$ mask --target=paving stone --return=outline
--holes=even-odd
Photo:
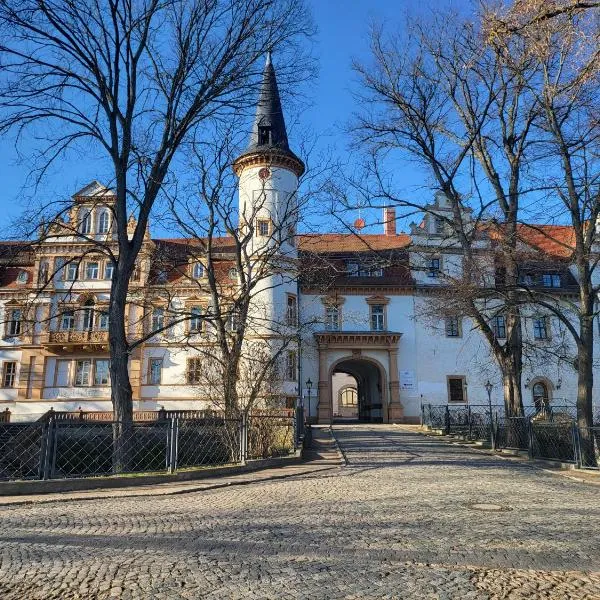
[[[348,466],[281,479],[173,495],[102,498],[30,505],[3,506],[0,522],[0,596],[1,600],[146,598],[333,599],[373,598],[498,600],[503,599],[600,599],[600,540],[597,489],[591,485],[555,476],[525,463],[503,460],[394,426],[335,426],[334,431],[348,462]],[[474,504],[497,505],[510,510],[486,511],[473,509]]]

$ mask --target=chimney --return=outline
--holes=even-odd
[[[396,217],[395,208],[389,207],[383,207],[383,217],[384,235],[389,236],[396,236]]]

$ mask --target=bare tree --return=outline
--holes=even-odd
[[[0,5],[0,68],[0,131],[40,132],[40,176],[48,166],[71,149],[99,152],[108,159],[116,196],[114,207],[117,241],[109,310],[112,396],[115,420],[127,424],[132,418],[132,392],[128,372],[129,345],[125,325],[125,310],[130,279],[147,230],[150,213],[167,185],[179,153],[195,140],[201,140],[212,125],[247,107],[255,96],[252,83],[256,81],[258,59],[273,47],[289,58],[287,75],[297,78],[307,71],[301,68],[303,57],[299,42],[312,28],[302,0],[209,0],[183,0],[119,2],[59,0],[7,0]],[[132,212],[136,214],[135,226],[128,230],[128,218]]]
[[[522,180],[529,143],[529,132],[539,109],[526,83],[536,75],[535,66],[517,42],[510,47],[514,58],[509,64],[500,52],[483,46],[479,28],[452,15],[438,13],[433,23],[424,24],[408,21],[407,28],[411,32],[408,41],[391,38],[380,29],[372,31],[372,52],[374,65],[355,65],[361,78],[368,109],[359,116],[355,129],[358,140],[371,148],[365,195],[380,205],[392,205],[403,209],[401,217],[423,211],[432,219],[439,219],[442,225],[440,238],[447,237],[438,248],[415,248],[415,252],[460,252],[462,265],[445,280],[448,293],[443,302],[451,301],[456,311],[470,318],[485,337],[502,372],[507,415],[521,415],[522,328],[518,293],[518,228],[521,205],[526,194]],[[395,191],[397,182],[386,172],[385,159],[398,150],[406,152],[408,157],[425,166],[431,178],[431,185],[447,200],[449,211],[442,212],[419,201],[406,200]],[[495,311],[506,313],[506,341],[499,340],[490,321]],[[486,244],[494,259],[482,262],[481,252]]]
[[[553,3],[552,8],[533,1],[529,8],[530,19],[536,22],[535,28],[528,26],[491,38],[491,43],[508,57],[507,45],[517,39],[532,59],[539,62],[541,77],[531,89],[540,107],[540,117],[535,130],[538,149],[535,158],[535,172],[544,174],[535,178],[544,209],[536,214],[538,222],[554,225],[568,222],[570,229],[558,227],[529,228],[541,245],[551,245],[569,260],[576,276],[578,298],[573,301],[563,300],[558,302],[546,294],[532,294],[537,302],[555,315],[570,333],[576,345],[575,367],[578,373],[577,414],[582,433],[588,439],[593,417],[592,407],[594,340],[593,320],[597,312],[597,299],[600,288],[597,279],[600,202],[600,125],[597,100],[600,80],[599,58],[600,54],[600,6],[596,3]],[[588,463],[593,459],[591,439],[583,445]]]
[[[533,31],[540,26],[544,26],[549,22],[561,17],[575,18],[583,13],[600,9],[600,3],[596,0],[517,0],[507,5],[495,3],[485,5],[485,23],[487,32],[491,39],[501,39],[507,35],[524,32],[528,30]]]

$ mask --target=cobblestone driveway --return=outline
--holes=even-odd
[[[396,428],[392,426],[335,426],[336,435],[348,459],[349,466],[314,475],[174,496],[108,499],[0,508],[0,595],[1,599],[202,598],[436,598],[477,599],[516,598],[600,598],[599,488],[552,475],[527,465],[491,457]],[[498,513],[472,509],[472,503],[495,503],[510,509]]]

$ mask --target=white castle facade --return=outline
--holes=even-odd
[[[252,305],[268,328],[268,323],[284,323],[294,338],[282,357],[285,366],[277,395],[288,405],[301,402],[309,419],[323,423],[342,417],[384,422],[417,422],[422,404],[487,404],[486,381],[493,383],[492,403],[502,404],[502,380],[485,339],[469,318],[441,313],[437,319],[428,308],[447,275],[462,270],[462,259],[443,218],[451,209],[439,194],[427,208],[422,222],[408,233],[397,233],[394,209],[384,209],[382,234],[296,233],[298,181],[305,165],[289,148],[273,67],[268,61],[250,147],[233,165],[239,180],[239,227],[253,226],[252,253],[273,248],[273,224],[290,235],[276,246],[287,264],[308,263],[316,256],[329,266],[326,286],[285,268],[263,281]],[[79,224],[67,234],[60,227],[34,243],[5,243],[0,266],[0,411],[9,410],[13,420],[24,420],[49,411],[111,411],[107,311],[113,267],[105,255],[94,251],[94,240],[112,243],[111,191],[95,181],[75,194],[69,222]],[[210,301],[201,284],[207,276],[204,264],[189,253],[189,239],[152,239],[148,232],[130,287],[131,301],[127,326],[131,336],[157,331],[132,351],[129,366],[136,410],[211,408],[199,388],[203,364],[197,345],[212,342],[200,317]],[[575,403],[578,375],[570,363],[553,358],[552,344],[570,345],[556,317],[533,309],[524,311],[523,326],[526,345],[533,350],[524,365],[522,397],[527,405]],[[530,283],[567,300],[574,298],[576,282],[567,258],[531,235],[531,242],[546,259],[522,274]],[[220,237],[221,276],[230,287],[236,285],[229,241]],[[197,316],[163,330],[169,306],[185,306]],[[493,327],[499,341],[506,337],[506,320],[503,314],[493,314]],[[167,271],[159,260],[167,252],[181,257],[175,268]],[[151,312],[141,310],[147,299],[163,298],[164,306],[153,300]],[[485,253],[491,241],[482,235],[481,250]],[[181,343],[191,337],[197,344]]]

